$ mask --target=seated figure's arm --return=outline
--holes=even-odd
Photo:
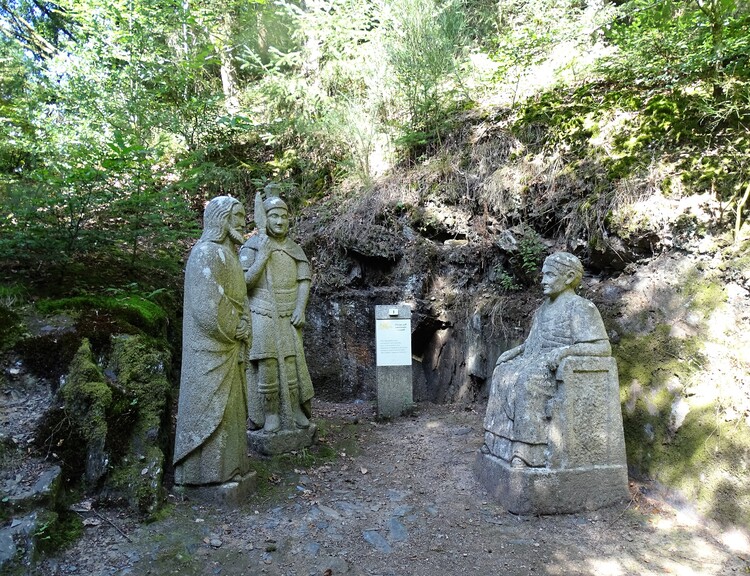
[[[525,342],[520,345],[514,348],[507,350],[500,355],[496,363],[496,365],[509,361],[523,353],[525,349]]]
[[[548,356],[547,363],[550,370],[555,371],[563,359],[569,356],[611,356],[611,348],[607,333],[600,314],[593,303],[583,298],[577,298],[572,301],[573,306],[570,310],[573,336],[574,343],[566,346],[562,346],[551,351]]]
[[[555,371],[564,358],[571,356],[611,356],[611,345],[607,338],[589,342],[581,342],[566,346],[559,347],[550,352],[547,362],[548,367],[551,371]]]

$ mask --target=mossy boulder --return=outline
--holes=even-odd
[[[70,485],[80,483],[89,494],[100,490],[100,496],[113,500],[123,500],[140,513],[150,515],[157,510],[163,498],[162,482],[165,462],[165,447],[168,441],[164,424],[168,421],[168,411],[171,386],[167,374],[171,356],[159,342],[144,335],[117,335],[112,337],[112,344],[108,355],[95,358],[90,342],[84,338],[70,365],[69,371],[59,391],[60,406],[50,413],[39,436],[55,448],[62,461],[64,477]]]
[[[152,514],[158,509],[163,497],[162,481],[164,472],[167,437],[166,427],[171,386],[166,374],[171,356],[145,337],[122,335],[113,338],[113,350],[109,371],[116,379],[116,383],[123,389],[131,407],[135,413],[133,417],[127,445],[123,447],[123,455],[106,485],[105,492],[125,498],[131,507],[143,514]]]
[[[89,341],[84,339],[71,363],[66,381],[60,390],[66,414],[86,444],[85,483],[89,488],[95,487],[107,471],[109,456],[106,449],[106,442],[108,430],[107,416],[113,400],[113,393],[105,378],[102,370],[94,361]]]
[[[36,303],[36,307],[41,313],[48,314],[64,311],[77,311],[81,316],[80,324],[85,324],[87,318],[93,322],[100,316],[111,319],[112,325],[118,327],[120,332],[131,333],[145,333],[155,337],[161,337],[165,334],[168,315],[164,309],[153,301],[138,295],[129,294],[118,296],[85,295],[58,299],[52,299],[42,300]]]

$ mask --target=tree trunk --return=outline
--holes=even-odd
[[[236,114],[239,110],[239,92],[236,69],[234,64],[233,53],[233,47],[234,31],[236,23],[236,14],[233,9],[223,14],[218,26],[216,38],[214,44],[220,60],[220,71],[226,111],[230,114]]]

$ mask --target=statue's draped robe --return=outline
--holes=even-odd
[[[309,418],[309,402],[315,394],[305,359],[301,330],[291,325],[291,317],[297,305],[300,282],[311,280],[311,266],[301,247],[288,238],[281,240],[270,238],[271,254],[256,285],[248,289],[248,302],[252,320],[253,340],[248,355],[249,361],[247,370],[249,419],[259,428],[264,422],[263,403],[258,384],[257,360],[275,359],[281,365],[294,365],[295,374],[288,374],[287,379],[298,382],[300,406]],[[240,259],[243,270],[248,270],[256,260],[259,236],[255,235],[247,240],[240,251]],[[279,389],[283,428],[292,428],[289,390]]]
[[[485,444],[492,454],[508,462],[516,455],[534,467],[545,465],[544,448],[548,442],[549,402],[556,390],[557,384],[554,372],[549,369],[547,363],[551,352],[560,347],[587,342],[597,342],[608,338],[601,316],[593,303],[572,293],[562,295],[554,301],[545,301],[535,313],[531,329],[522,354],[511,360],[497,365],[493,374],[485,421]]]
[[[216,242],[200,241],[193,249],[187,263],[185,278],[183,323],[183,352],[174,459],[175,466],[175,482],[181,484],[208,484],[225,482],[237,474],[245,474],[248,470],[246,429],[247,413],[244,357],[247,344],[236,339],[235,335],[242,316],[246,316],[246,286],[237,255],[235,251]]]

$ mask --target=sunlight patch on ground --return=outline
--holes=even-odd
[[[599,576],[623,576],[626,574],[620,562],[614,559],[600,560],[593,559],[589,561],[592,568],[593,573]]]
[[[697,572],[691,568],[673,560],[665,560],[663,566],[663,572],[667,574],[673,574],[681,576],[705,576],[707,573],[703,569],[699,572]]]
[[[720,536],[720,541],[735,553],[750,554],[750,539],[746,533],[739,529],[734,529],[724,532]]]
[[[674,530],[680,527],[685,527],[694,528],[700,525],[700,521],[696,514],[692,510],[686,509],[687,510],[672,509],[673,514],[669,516],[663,516],[656,519],[652,520],[652,525],[659,530]]]
[[[706,561],[714,560],[717,556],[719,551],[717,550],[716,546],[709,542],[705,538],[698,536],[692,538],[690,549],[695,559],[698,559]]]

